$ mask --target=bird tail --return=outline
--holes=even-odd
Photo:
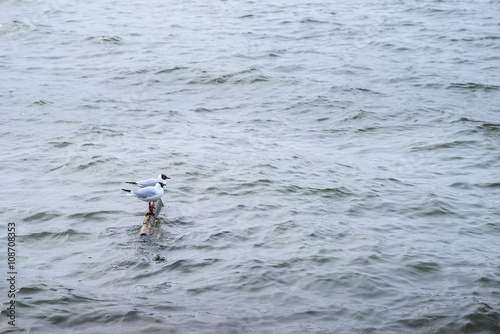
[[[129,192],[130,194],[131,190],[125,189],[124,189],[120,189],[126,192]]]
[[[135,182],[124,182],[130,184],[134,184],[134,185],[138,183]]]

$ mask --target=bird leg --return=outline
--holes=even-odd
[[[149,202],[149,211],[150,213],[154,213],[154,205],[156,202],[157,201],[153,201]]]

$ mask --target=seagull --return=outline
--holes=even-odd
[[[153,208],[152,203],[158,200],[163,196],[164,192],[163,188],[164,184],[162,182],[158,182],[154,187],[152,186],[145,187],[138,189],[134,190],[122,189],[123,191],[127,192],[131,195],[135,196],[141,200],[149,202],[149,211],[153,213]]]
[[[160,174],[157,179],[153,179],[143,180],[135,182],[125,182],[127,183],[136,185],[142,187],[150,187],[155,186],[158,182],[162,183],[162,185],[166,185],[165,180],[171,178],[164,174]]]

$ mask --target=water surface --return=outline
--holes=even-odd
[[[270,3],[227,1],[208,2],[154,1],[148,3],[3,1],[0,7],[0,112],[2,201],[0,207],[3,223],[14,222],[17,228],[17,328],[6,325],[7,286],[2,293],[2,333],[463,333],[500,333],[499,205],[500,201],[500,24],[500,4],[496,1],[277,1]],[[141,238],[139,232],[147,204],[123,194],[124,182],[153,177],[164,171],[169,176],[160,238]]]

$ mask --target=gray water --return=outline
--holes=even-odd
[[[483,0],[461,1],[302,1],[126,1],[1,1],[0,5],[0,94],[2,258],[0,333],[500,333],[500,2]],[[161,235],[156,238],[138,236],[147,204],[121,192],[127,182],[156,176],[161,172],[170,176],[163,202]],[[16,328],[7,324],[7,225],[10,221],[16,225]]]

